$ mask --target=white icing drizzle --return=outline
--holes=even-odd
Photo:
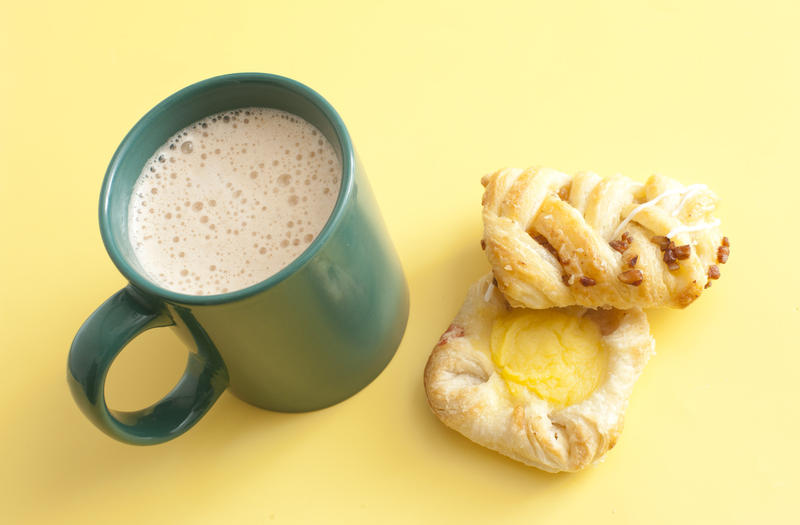
[[[675,189],[667,190],[654,198],[635,207],[628,215],[618,226],[610,238],[615,239],[620,236],[624,229],[635,216],[643,210],[656,204],[662,199],[672,195],[679,195],[685,192],[687,188]]]
[[[636,215],[646,208],[654,206],[661,200],[669,196],[685,194],[676,209],[672,212],[671,216],[676,216],[689,198],[698,192],[707,189],[706,184],[694,184],[687,187],[670,189],[663,192],[652,199],[641,204],[635,207],[628,215],[618,226],[610,238],[615,239],[621,235],[624,229],[633,219]]]
[[[488,286],[485,294],[483,300],[488,303],[491,298],[492,293],[494,289],[494,283],[490,282]]]
[[[708,223],[701,223],[691,226],[686,226],[684,225],[677,227],[666,234],[666,237],[670,239],[674,236],[680,233],[687,233],[699,231],[712,228],[720,225],[721,221],[719,219],[715,219]]]
[[[676,217],[680,211],[688,200],[693,196],[701,191],[709,189],[705,184],[695,184],[687,187],[686,189],[686,193],[676,208],[671,215]]]

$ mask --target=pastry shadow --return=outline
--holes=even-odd
[[[495,482],[485,477],[485,483],[490,485],[501,480],[508,481],[510,477],[518,478],[520,482],[525,483],[523,492],[528,493],[532,487],[531,482],[538,483],[534,486],[555,485],[565,482],[570,473],[550,473],[522,463],[472,441],[458,432],[444,425],[429,409],[426,424],[426,442],[436,447],[444,447],[447,451],[447,457],[439,456],[446,465],[452,465],[451,461],[457,461],[461,464],[459,468],[464,468],[467,462],[475,462],[474,469],[483,474],[490,473],[496,478]],[[417,391],[421,402],[427,404],[424,387]]]
[[[432,461],[440,463],[439,468],[446,470],[455,470],[467,476],[480,474],[479,484],[492,484],[492,480],[485,477],[487,472],[499,479],[519,478],[521,493],[530,494],[532,482],[543,487],[555,485],[565,481],[568,476],[549,473],[524,464],[477,444],[443,424],[430,409],[422,380],[423,372],[429,356],[440,337],[446,330],[461,306],[471,285],[489,272],[490,268],[479,242],[482,231],[478,230],[452,236],[460,242],[449,250],[440,250],[446,254],[408,271],[412,286],[411,293],[413,309],[404,346],[415,351],[412,368],[415,373],[415,387],[409,401],[421,417],[416,418],[422,440]],[[475,242],[463,242],[471,237]]]

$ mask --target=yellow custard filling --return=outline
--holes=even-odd
[[[607,366],[607,352],[603,344],[600,331],[594,322],[584,317],[578,317],[555,310],[541,310],[519,309],[508,313],[494,321],[491,334],[491,354],[493,362],[513,393],[521,385],[555,406],[562,407],[577,403],[587,398],[602,381]]]

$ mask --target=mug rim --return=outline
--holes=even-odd
[[[310,87],[290,78],[274,74],[253,72],[220,75],[202,80],[185,87],[164,99],[151,109],[131,128],[115,151],[104,176],[100,198],[99,217],[101,236],[107,252],[118,270],[137,288],[147,293],[171,302],[187,305],[213,305],[233,302],[245,299],[271,288],[295,273],[302,267],[320,250],[341,220],[345,206],[353,190],[354,152],[349,134],[340,116],[328,101]],[[111,188],[122,159],[134,143],[160,114],[181,101],[184,97],[225,85],[242,82],[259,83],[277,85],[299,94],[319,109],[332,126],[341,146],[342,174],[339,193],[334,208],[320,232],[307,248],[287,265],[265,279],[247,287],[232,292],[210,295],[193,295],[176,292],[157,285],[130,265],[122,254],[117,238],[112,234],[111,221]]]

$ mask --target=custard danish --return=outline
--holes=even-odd
[[[634,384],[655,349],[645,314],[640,310],[589,310],[579,307],[547,310],[511,309],[488,274],[471,287],[461,309],[430,355],[423,375],[429,406],[442,422],[477,443],[529,465],[551,472],[579,470],[597,461],[614,446],[622,430],[624,413]]]

